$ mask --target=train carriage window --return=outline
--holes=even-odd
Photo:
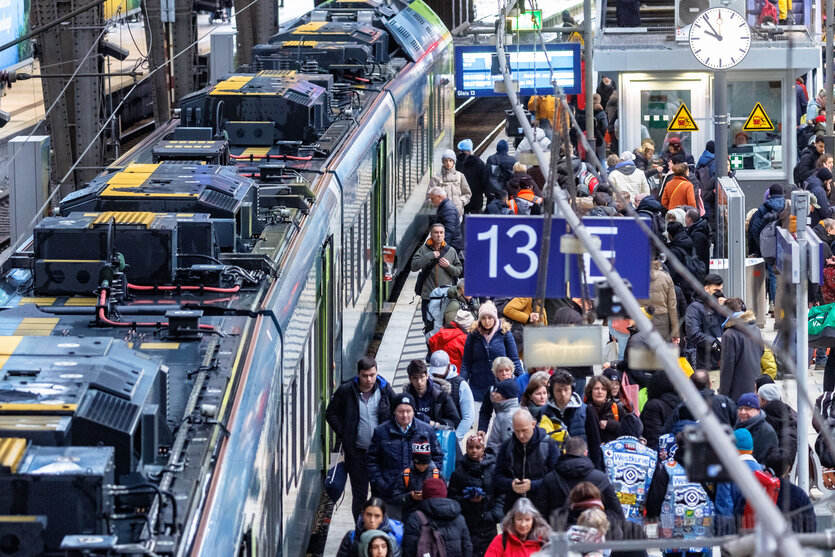
[[[411,171],[411,142],[410,133],[406,132],[400,136],[397,143],[398,171],[398,199],[405,202],[411,193],[412,180]]]
[[[370,193],[368,198],[365,203],[363,212],[364,216],[364,234],[363,243],[364,247],[363,260],[363,281],[369,275],[370,269],[370,262],[372,258],[372,240],[373,236],[372,229],[372,199],[373,193]]]
[[[299,395],[299,382],[298,378],[294,378],[292,384],[291,395],[293,402],[293,415],[292,413],[294,427],[292,429],[293,433],[291,462],[294,470],[294,485],[298,486],[300,479],[300,452],[299,448],[301,441],[299,433],[299,404],[300,400]]]
[[[292,436],[291,431],[293,428],[293,417],[291,405],[290,389],[285,389],[283,399],[283,429],[282,451],[284,455],[290,455],[292,443]],[[284,482],[286,494],[289,494],[292,482],[294,469],[286,457],[284,460]]]
[[[311,410],[308,405],[306,396],[307,382],[306,376],[310,373],[307,345],[300,353],[299,372],[297,376],[297,380],[299,387],[299,395],[297,401],[298,417],[295,421],[295,427],[298,431],[298,438],[302,449],[299,454],[304,456],[304,449],[308,434],[305,417]]]
[[[308,358],[309,366],[308,373],[305,377],[307,400],[307,406],[309,410],[305,415],[306,429],[305,440],[309,443],[312,439],[314,427],[314,416],[318,416],[319,412],[316,395],[316,379],[319,375],[318,362],[316,355],[317,337],[318,324],[315,319],[310,330],[310,340],[308,343]]]

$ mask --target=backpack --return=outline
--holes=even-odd
[[[419,510],[414,512],[419,518],[421,527],[417,545],[417,550],[416,554],[422,557],[447,557],[446,545],[445,541],[440,532],[430,524],[426,516],[422,511]]]
[[[487,195],[500,196],[505,190],[505,185],[512,176],[512,174],[505,168],[499,164],[491,164],[486,191]]]
[[[540,419],[538,426],[544,430],[547,435],[557,443],[560,453],[563,454],[563,448],[565,443],[570,437],[567,427],[559,420],[552,420],[547,416],[543,415]]]
[[[701,283],[707,274],[707,270],[704,263],[695,253],[691,253],[684,258],[683,264],[694,277]]]
[[[444,326],[444,314],[450,301],[448,294],[449,286],[437,286],[430,294],[430,299],[428,309],[428,313],[430,318],[434,324],[432,331],[428,333],[430,336],[438,332]]]
[[[639,210],[638,215],[642,217],[647,217],[650,221],[650,227],[655,235],[659,238],[663,239],[663,234],[666,229],[663,218],[660,214],[654,211],[644,210]]]
[[[759,242],[759,251],[766,263],[773,265],[776,260],[776,242],[778,220],[776,218],[765,226],[760,233]]]

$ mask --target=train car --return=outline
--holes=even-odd
[[[32,238],[5,262],[0,297],[0,535],[9,555],[120,554],[195,555],[302,555],[307,547],[330,450],[323,409],[336,385],[353,375],[356,360],[364,353],[397,274],[408,271],[408,257],[425,237],[430,211],[425,199],[427,177],[453,141],[452,41],[447,29],[421,1],[406,6],[397,2],[341,0],[320,6],[253,51],[252,65],[180,100],[179,118],[161,127],[86,186],[61,200],[60,213],[36,224]],[[412,43],[403,29],[423,25]],[[394,266],[385,263],[384,250],[396,251]]]

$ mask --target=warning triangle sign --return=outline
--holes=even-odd
[[[667,128],[667,131],[674,132],[688,132],[697,131],[699,129],[686,105],[682,102],[678,110],[671,120]]]
[[[748,117],[743,127],[743,131],[770,131],[774,130],[774,125],[762,107],[761,103],[757,102],[754,108]]]

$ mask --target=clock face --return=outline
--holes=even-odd
[[[749,50],[751,39],[750,29],[744,17],[734,10],[723,8],[712,8],[703,12],[698,16],[690,27],[689,40],[690,49],[698,60],[704,65],[710,68],[720,70],[732,67],[742,61]]]

